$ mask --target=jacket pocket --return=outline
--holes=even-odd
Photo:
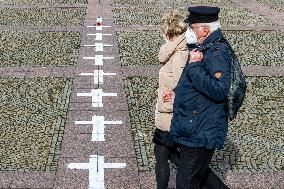
[[[196,117],[183,116],[179,116],[178,121],[178,135],[179,133],[180,137],[193,138],[196,136],[199,130],[197,123],[197,121]]]

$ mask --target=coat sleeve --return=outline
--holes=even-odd
[[[188,59],[189,52],[186,50],[182,51],[180,51],[175,55],[174,56],[172,62],[173,60],[173,73],[174,85],[173,89],[176,86],[180,78],[184,68]]]
[[[169,113],[173,112],[173,108],[174,96],[173,99],[169,102],[165,102],[163,99],[163,92],[168,89],[159,89],[161,88],[157,89],[157,96],[158,94],[157,103],[157,108],[158,112],[163,113]]]
[[[221,103],[226,100],[230,84],[230,57],[224,53],[220,52],[216,52],[218,53],[211,54],[204,60],[208,66],[206,69],[205,62],[192,62],[186,69],[186,73],[188,78],[192,83],[193,87],[205,96],[210,99]],[[222,76],[218,78],[213,75],[218,72],[222,72]]]
[[[158,59],[160,63],[164,63],[168,61],[174,51],[175,46],[171,44],[173,43],[172,42],[168,42],[168,43],[162,45],[160,48],[158,55]]]
[[[172,66],[173,74],[173,85],[172,90],[176,86],[178,82],[183,71],[185,65],[188,58],[188,51],[184,50],[186,51],[179,51],[174,54],[172,58],[172,62],[173,68]],[[157,89],[158,95],[158,111],[160,112],[169,113],[173,112],[173,109],[174,95],[171,100],[172,101],[166,102],[165,103],[162,97],[163,93],[166,89],[162,90]]]

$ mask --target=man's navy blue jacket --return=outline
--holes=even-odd
[[[199,62],[187,63],[177,85],[174,89],[175,94],[173,111],[173,115],[170,132],[172,137],[175,142],[191,147],[204,147],[208,149],[219,149],[223,148],[228,129],[228,119],[227,119],[225,106],[227,99],[227,95],[230,84],[230,66],[231,58],[225,45],[217,44],[203,53],[203,60]],[[212,43],[223,36],[220,30],[217,30],[207,37],[201,46]],[[221,71],[222,76],[218,78],[214,74]]]

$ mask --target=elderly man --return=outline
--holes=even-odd
[[[178,164],[177,177],[176,183],[177,189],[199,189],[203,185],[208,173],[210,163],[215,149],[219,149],[223,148],[225,138],[226,138],[228,127],[228,120],[226,114],[226,107],[227,95],[230,85],[230,70],[231,58],[228,52],[228,44],[220,42],[224,37],[221,32],[218,17],[220,9],[216,7],[197,6],[188,8],[190,14],[186,21],[190,25],[185,35],[188,43],[191,44],[196,44],[194,48],[201,49],[211,44],[209,48],[203,51],[193,50],[190,53],[189,59],[178,83],[174,90],[165,92],[164,100],[168,101],[174,98],[174,105],[171,129],[170,133],[174,141],[180,145],[180,160]]]

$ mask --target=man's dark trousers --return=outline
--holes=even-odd
[[[189,147],[182,145],[180,149],[180,158],[178,164],[178,168],[176,182],[176,189],[201,189],[199,188],[206,189],[215,188],[222,189],[226,189],[228,188],[214,173],[209,167],[209,163],[210,163],[215,149],[207,149],[203,148]]]

